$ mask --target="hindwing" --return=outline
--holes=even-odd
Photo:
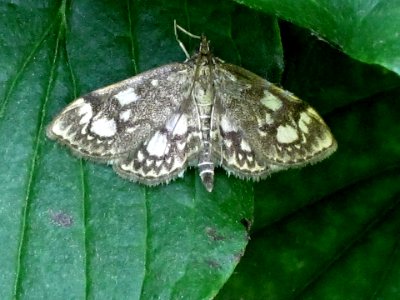
[[[189,164],[193,164],[197,162],[196,157],[200,147],[200,142],[197,124],[193,121],[197,119],[192,116],[185,113],[174,113],[166,122],[164,126],[151,135],[128,155],[114,162],[113,166],[115,171],[123,177],[149,185],[155,185],[163,182],[167,182],[182,174]]]

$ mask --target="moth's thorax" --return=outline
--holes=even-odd
[[[201,40],[199,48],[199,54],[202,55],[206,55],[210,54],[209,43],[205,35],[201,35]]]
[[[208,66],[197,66],[196,75],[196,79],[194,83],[193,90],[193,94],[195,102],[201,105],[212,105],[215,92],[213,82],[211,79],[212,77],[212,69]]]
[[[209,42],[206,37],[203,34],[201,37],[201,41],[198,52],[191,57],[188,61],[190,61],[196,65],[197,66],[211,66],[215,65],[216,61],[216,59],[213,55],[211,51],[210,52]]]

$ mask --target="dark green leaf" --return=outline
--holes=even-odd
[[[302,0],[235,0],[238,2],[268,13],[275,15],[310,30],[323,39],[332,44],[336,45],[346,53],[354,58],[370,64],[379,64],[400,74],[400,6],[398,0],[353,1],[345,0],[324,0],[320,1]]]
[[[347,288],[339,296],[398,298],[396,286],[397,279],[398,193],[397,186],[400,145],[397,118],[399,78],[379,67],[367,66],[343,55],[304,31],[284,23],[280,27],[275,19],[227,1],[58,1],[31,0],[22,2],[4,1],[0,3],[1,74],[0,101],[0,219],[0,298],[51,298],[208,299],[214,296],[228,279],[243,253],[248,240],[247,228],[253,223],[253,199],[255,199],[255,230],[247,254],[219,297],[229,299],[259,299],[264,296],[277,299],[294,297],[326,299],[341,287]],[[323,113],[339,142],[339,150],[333,157],[318,165],[275,175],[257,184],[228,177],[218,169],[215,188],[211,195],[205,191],[194,170],[189,170],[183,178],[163,187],[147,188],[121,179],[108,167],[78,160],[64,148],[46,139],[44,128],[62,108],[79,95],[166,63],[184,60],[184,55],[176,43],[172,27],[174,18],[181,25],[196,34],[203,32],[210,38],[215,54],[228,62],[236,63],[293,91]],[[366,33],[352,47],[362,54],[368,48],[375,32]],[[337,41],[311,27],[331,42],[341,46],[353,57],[395,68],[354,54]],[[180,36],[191,53],[198,47],[198,41]],[[283,52],[287,69],[283,74]],[[303,16],[312,15],[312,11],[302,11]],[[390,39],[385,30],[382,41]],[[327,20],[336,19],[333,11]],[[287,20],[293,16],[281,14]]]
[[[400,131],[398,121],[400,82],[398,77],[379,68],[359,63],[339,53],[320,41],[308,37],[307,32],[282,23],[283,44],[290,54],[285,75],[286,86],[326,112],[325,117],[338,141],[338,151],[332,157],[317,165],[272,176],[268,181],[257,184],[255,188],[255,230],[245,256],[217,299],[238,299],[237,295],[244,299],[399,299],[398,253],[400,178]]]
[[[172,21],[178,16],[185,15],[177,22],[196,33],[206,31],[220,55],[227,54],[228,60],[241,61],[231,34],[237,34],[242,43],[248,43],[250,37],[241,36],[240,24],[233,25],[221,19],[220,24],[203,27],[202,17],[239,13],[246,19],[251,18],[263,24],[270,24],[274,29],[267,34],[272,38],[253,53],[261,63],[247,62],[257,66],[256,72],[280,74],[280,68],[273,61],[282,61],[279,30],[275,19],[259,16],[230,2],[186,7],[184,2],[98,2],[88,1],[66,2],[26,1],[23,5],[6,2],[1,3],[0,33],[3,42],[0,60],[3,84],[0,106],[0,156],[3,162],[0,167],[0,242],[3,248],[0,262],[0,299],[9,299],[13,297],[44,298],[126,298],[192,298],[200,299],[214,296],[230,276],[243,253],[248,241],[247,229],[241,220],[253,220],[253,192],[251,183],[227,177],[223,172],[218,172],[214,192],[210,195],[202,186],[195,171],[190,169],[184,178],[165,186],[147,188],[121,179],[109,167],[80,161],[64,148],[45,138],[45,126],[68,103],[81,94],[125,78],[147,69],[174,61],[184,61],[184,55],[175,40]],[[182,37],[192,52],[198,42]],[[268,49],[276,49],[277,56],[272,60]],[[260,28],[251,38],[260,38],[263,34]]]

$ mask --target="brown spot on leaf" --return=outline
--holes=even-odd
[[[216,269],[220,269],[221,267],[220,263],[215,260],[211,259],[210,259],[206,261],[208,265],[212,268]]]
[[[73,220],[72,216],[63,212],[59,211],[60,212],[55,212],[51,210],[49,212],[52,222],[57,225],[63,227],[69,227],[73,225]]]
[[[207,227],[206,230],[207,235],[214,241],[220,241],[225,240],[225,237],[222,235],[218,234],[215,228]]]

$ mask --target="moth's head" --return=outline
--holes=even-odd
[[[201,35],[201,40],[199,50],[199,54],[202,55],[206,55],[210,53],[209,42],[204,34]]]

